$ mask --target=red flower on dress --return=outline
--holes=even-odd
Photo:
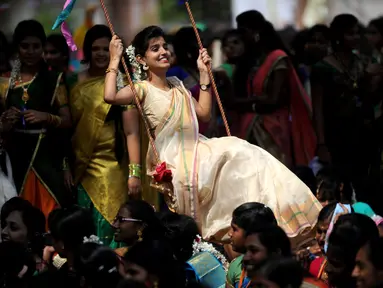
[[[172,180],[172,174],[171,170],[167,169],[166,161],[156,166],[156,172],[153,176],[156,182],[160,183],[163,182],[171,182]]]

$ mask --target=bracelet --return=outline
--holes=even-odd
[[[56,115],[48,114],[47,123],[52,126],[55,127],[59,127],[61,125],[62,121],[61,117]]]
[[[136,178],[141,178],[141,165],[137,164],[129,164],[129,178],[135,177]]]
[[[67,171],[70,170],[69,159],[68,157],[64,157],[62,165],[62,169],[63,171]]]
[[[111,72],[116,73],[114,74],[118,74],[118,70],[114,68],[107,68],[107,71],[106,69],[105,74],[107,74]]]

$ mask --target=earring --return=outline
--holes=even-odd
[[[145,63],[143,66],[143,70],[145,71],[149,70],[149,66]]]
[[[254,39],[256,43],[257,42],[260,40],[260,36],[258,33],[254,35]]]
[[[154,281],[153,286],[154,288],[158,288],[159,286],[158,281]]]
[[[137,233],[138,238],[138,242],[142,242],[143,238],[142,237],[143,234],[141,230],[138,230]]]

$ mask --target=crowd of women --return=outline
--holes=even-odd
[[[59,35],[46,36],[41,24],[34,20],[21,21],[15,30],[11,47],[2,36],[0,89],[1,103],[1,181],[3,193],[1,214],[0,275],[5,287],[241,287],[379,287],[383,281],[382,247],[380,238],[383,208],[380,204],[382,184],[382,143],[381,134],[383,74],[381,63],[383,40],[383,19],[374,19],[366,29],[354,16],[346,14],[335,17],[330,26],[318,25],[298,33],[292,41],[283,41],[271,24],[258,11],[247,11],[237,17],[238,29],[227,31],[221,41],[226,62],[213,71],[233,137],[224,137],[225,122],[212,98],[209,75],[211,39],[202,33],[207,49],[200,50],[193,29],[189,27],[182,28],[174,35],[166,35],[159,27],[151,26],[139,32],[126,52],[122,40],[112,35],[105,25],[96,25],[86,32],[83,48],[85,69],[77,74],[68,72],[69,51],[65,39]],[[170,189],[162,183],[149,183],[157,167],[157,154],[172,176]],[[121,57],[128,62],[138,100],[122,72]],[[137,105],[144,113],[141,121]],[[168,211],[163,202],[178,214]],[[156,143],[149,146],[149,137]],[[167,191],[160,198],[158,192]],[[137,199],[141,193],[145,201]]]

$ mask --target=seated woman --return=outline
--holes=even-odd
[[[208,139],[199,135],[198,120],[209,121],[212,103],[208,70],[211,61],[206,50],[201,50],[197,63],[200,74],[200,96],[198,102],[190,96],[190,93],[177,78],[165,78],[170,65],[168,60],[170,56],[164,37],[164,32],[158,27],[152,26],[146,28],[136,36],[132,47],[128,49],[133,66],[137,67],[136,78],[145,77],[134,86],[155,139],[155,145],[160,161],[166,161],[166,168],[172,172],[172,188],[165,196],[169,207],[178,213],[192,216],[201,227],[203,239],[224,240],[230,228],[231,214],[234,209],[244,203],[254,201],[263,203],[272,209],[280,225],[290,237],[296,238],[314,227],[321,207],[308,187],[293,174],[289,169],[263,149],[235,137],[227,137]],[[117,91],[117,70],[123,51],[122,41],[115,36],[110,43],[111,60],[105,82],[104,98],[106,102],[118,105],[127,105],[132,103],[134,94],[129,86]],[[158,164],[154,152],[150,146],[147,155],[147,174],[154,175]]]
[[[35,269],[37,274],[46,270],[46,265],[43,259],[45,225],[46,221],[43,213],[38,209],[32,206],[32,204],[22,198],[14,197],[5,203],[1,210],[1,225],[2,229],[1,234],[1,238],[2,242],[20,243],[24,248],[29,250],[33,256],[33,258],[36,263]]]

